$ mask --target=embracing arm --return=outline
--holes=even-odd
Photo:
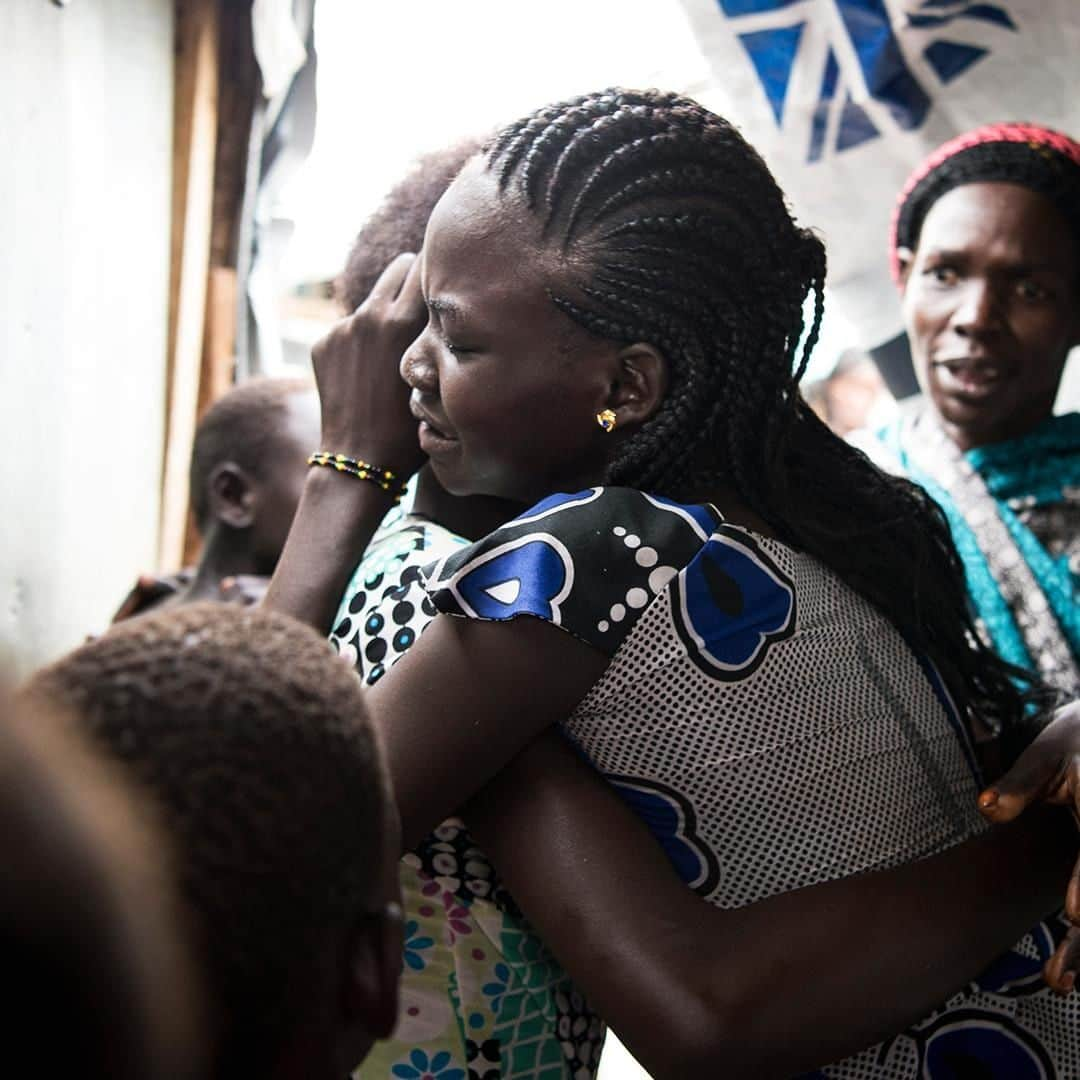
[[[738,910],[721,910],[700,899],[680,881],[646,827],[554,730],[534,743],[473,800],[465,812],[470,828],[524,912],[593,1004],[653,1076],[785,1076],[841,1058],[901,1030],[937,1006],[1018,939],[1058,902],[1076,841],[1066,815],[1051,812],[986,833],[924,861],[782,894]]]
[[[266,607],[283,612],[311,625],[321,633],[327,633],[352,573],[382,519],[392,506],[392,499],[373,484],[361,482],[327,468],[312,468],[309,472],[289,535],[262,603]]]
[[[402,821],[404,849],[409,849],[444,818],[454,814],[542,731],[569,715],[606,668],[608,658],[569,634],[535,618],[521,617],[509,622],[496,623],[438,615],[411,648],[367,693],[370,715],[380,731]]]
[[[1074,701],[1057,710],[1053,718],[1006,774],[980,795],[979,807],[987,818],[998,824],[1013,821],[1030,807],[1042,803],[1069,807],[1075,822],[1080,825],[1080,701]],[[1044,980],[1059,993],[1070,993],[1074,988],[1080,966],[1080,858],[1073,867],[1065,897],[1065,915],[1072,924],[1066,936],[1044,967]]]
[[[554,732],[537,737],[571,712],[607,667],[607,657],[566,632],[531,617],[495,623],[439,615],[402,659],[367,693],[372,715],[384,742],[408,848],[446,816],[462,810],[522,908],[593,1003],[657,1077],[763,1074],[784,1075],[850,1054],[918,1019],[970,979],[1056,905],[1073,850],[1069,819],[1059,812],[989,832],[923,862],[788,893],[733,912],[710,907],[682,884],[644,826]]]

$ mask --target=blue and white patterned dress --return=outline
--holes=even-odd
[[[916,656],[885,617],[815,559],[725,520],[711,505],[682,505],[629,489],[601,488],[549,498],[478,543],[447,555],[428,571],[428,592],[439,612],[492,621],[531,615],[555,624],[608,655],[611,664],[563,726],[588,758],[647,823],[688,885],[716,906],[733,909],[785,891],[925,858],[976,835],[986,827],[975,807],[980,781],[971,742],[932,664]],[[1064,929],[1056,917],[1035,928],[987,973],[921,1023],[885,1042],[814,1075],[843,1078],[1080,1077],[1080,1035],[1075,997],[1059,999],[1042,985],[1039,969]]]

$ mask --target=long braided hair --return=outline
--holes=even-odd
[[[884,474],[830,431],[804,402],[797,389],[821,325],[826,258],[822,240],[794,223],[781,191],[761,158],[730,124],[690,99],[669,93],[613,88],[544,107],[501,131],[483,150],[504,197],[518,198],[540,219],[545,239],[567,256],[567,288],[549,292],[553,302],[576,323],[607,340],[652,343],[669,363],[669,391],[654,417],[621,445],[606,480],[678,498],[704,498],[719,484],[727,484],[788,543],[814,556],[885,614],[918,652],[934,658],[968,717],[977,712],[992,727],[1008,726],[1021,717],[1024,703],[1007,667],[977,638],[967,603],[962,568],[942,512],[920,487]],[[804,301],[813,295],[812,324],[804,326]]]

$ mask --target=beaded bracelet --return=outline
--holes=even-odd
[[[308,466],[325,466],[375,484],[384,491],[393,496],[393,501],[396,506],[407,491],[407,483],[400,481],[394,472],[345,455],[319,451],[311,454],[307,460]]]

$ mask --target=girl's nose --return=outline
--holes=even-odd
[[[438,386],[437,369],[427,342],[429,332],[425,329],[406,350],[400,362],[400,373],[402,378],[411,388],[426,393],[433,393]]]

